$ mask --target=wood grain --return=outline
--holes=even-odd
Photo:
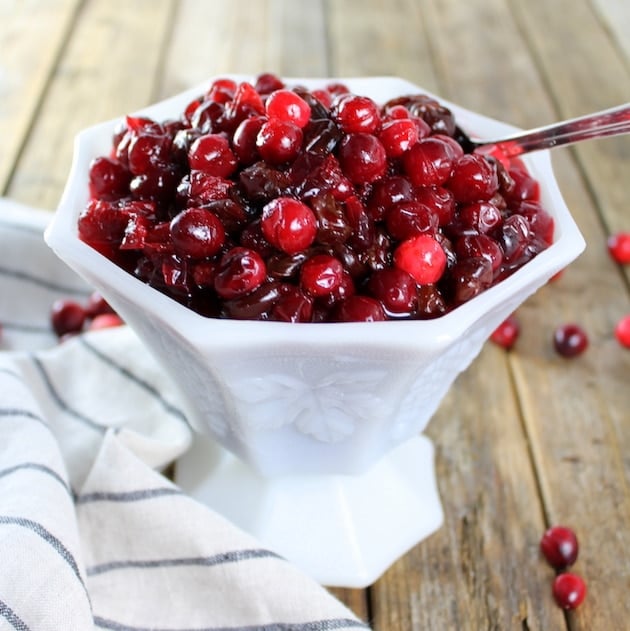
[[[80,4],[79,0],[48,0],[6,1],[0,2],[0,136],[2,143],[0,150],[0,192],[4,192],[29,128],[37,114],[38,109],[59,55],[65,45],[68,32]],[[32,19],[33,15],[39,15],[37,20]]]
[[[8,194],[19,201],[51,210],[56,206],[65,182],[71,161],[73,136],[82,128],[132,111],[150,103],[160,62],[160,50],[169,28],[172,3],[168,0],[138,0],[131,5],[121,0],[102,2],[95,0],[84,3],[49,82],[46,98],[39,109],[7,189]]]

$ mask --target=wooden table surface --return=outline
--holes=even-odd
[[[509,353],[490,344],[458,380],[430,424],[428,433],[436,444],[439,485],[445,511],[444,527],[404,556],[367,590],[333,590],[378,631],[421,630],[553,630],[616,631],[630,628],[630,352],[614,341],[614,324],[630,310],[630,268],[615,266],[606,252],[606,235],[630,228],[630,136],[554,150],[553,161],[561,189],[587,241],[587,251],[554,283],[543,288],[517,311],[523,330],[516,348]],[[523,127],[536,126],[630,101],[630,2],[624,0],[183,0],[0,0],[0,193],[18,201],[54,211],[70,165],[73,135],[84,126],[134,110],[219,74],[273,72],[286,76],[399,75],[468,108]],[[539,557],[538,542],[547,525],[559,523],[573,525],[583,545],[575,570],[585,577],[590,591],[581,609],[566,615],[553,604],[550,589],[553,573]],[[553,328],[570,320],[580,323],[591,336],[586,354],[570,361],[556,356],[550,343]]]

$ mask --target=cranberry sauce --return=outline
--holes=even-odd
[[[298,322],[363,321],[437,318],[508,276],[548,246],[553,238],[553,220],[541,205],[538,185],[521,162],[473,154],[457,140],[462,137],[451,110],[423,94],[406,95],[381,105],[336,83],[314,91],[288,86],[275,75],[264,74],[253,84],[218,78],[175,119],[158,121],[129,116],[115,133],[109,155],[93,159],[89,174],[90,199],[79,218],[79,237],[140,280],[205,316]]]

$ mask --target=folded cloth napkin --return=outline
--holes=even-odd
[[[21,631],[80,631],[99,628],[120,631],[225,631],[229,630],[310,631],[368,628],[334,597],[300,571],[216,513],[192,499],[157,471],[186,451],[193,437],[173,386],[127,326],[88,332],[59,344],[49,325],[50,304],[59,297],[85,301],[92,291],[46,247],[41,236],[50,215],[0,199],[0,431],[0,628]]]

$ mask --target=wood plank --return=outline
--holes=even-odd
[[[445,523],[439,531],[396,563],[372,589],[375,630],[452,629],[474,631],[480,629],[523,630],[564,629],[563,615],[551,602],[549,586],[553,572],[540,560],[537,547],[544,521],[535,481],[516,407],[504,352],[488,345],[469,370],[461,375],[429,427],[428,433],[436,445],[439,488],[445,512]]]
[[[100,2],[93,0],[84,4],[49,85],[45,100],[37,116],[7,189],[7,194],[21,202],[51,209],[56,205],[64,185],[71,161],[73,136],[81,129],[92,124],[135,110],[150,102],[160,61],[160,49],[169,29],[172,6],[171,0],[139,0],[130,5],[122,0]]]
[[[34,117],[52,71],[80,3],[80,0],[30,0],[26,1],[4,0],[0,5],[0,48],[3,68],[0,73],[0,136],[2,143],[0,154],[0,193],[5,190],[12,169]],[[37,14],[37,21],[31,18]]]
[[[572,630],[618,628],[628,617],[630,604],[605,587],[613,585],[623,593],[630,589],[630,535],[623,526],[630,518],[628,449],[630,445],[628,376],[630,372],[630,354],[616,343],[611,332],[617,320],[630,310],[628,291],[604,249],[605,236],[598,209],[611,230],[627,224],[627,173],[630,166],[629,138],[596,141],[570,150],[557,150],[555,164],[562,190],[587,240],[587,250],[558,283],[537,295],[522,311],[527,323],[523,335],[522,351],[515,356],[514,372],[550,521],[570,521],[584,538],[581,555],[576,571],[592,578],[590,595],[584,606],[570,617]],[[629,80],[617,50],[589,17],[588,8],[582,3],[553,4],[558,13],[548,11],[545,2],[514,3],[515,13],[535,49],[546,77],[562,74],[562,78],[549,88],[561,114],[565,115],[628,99]],[[571,320],[580,321],[591,337],[591,348],[586,355],[570,363],[554,356],[549,341],[554,325]],[[570,155],[577,156],[580,172],[573,170]],[[571,59],[562,59],[570,45]],[[571,10],[572,20],[562,19]],[[584,505],[583,498],[590,498],[589,506]]]
[[[614,383],[618,375],[630,374],[625,364],[627,357],[617,347],[613,367],[604,368],[605,350],[599,366],[591,366],[575,379],[553,380],[558,376],[545,363],[555,359],[550,352],[550,321],[563,322],[572,310],[575,315],[587,312],[592,304],[609,305],[608,309],[619,310],[628,300],[619,278],[612,272],[607,286],[591,289],[598,284],[593,270],[612,269],[601,249],[584,257],[570,277],[577,283],[560,309],[554,292],[527,303],[522,326],[528,333],[521,347],[531,352],[535,348],[538,353],[534,366],[523,376],[521,357],[512,361],[529,433],[546,430],[549,424],[547,410],[553,410],[553,437],[545,435],[534,443],[536,453],[555,440],[557,448],[543,463],[536,461],[546,489],[544,510],[552,520],[570,519],[581,533],[591,533],[595,526],[592,515],[569,509],[579,505],[579,495],[570,488],[570,476],[555,477],[559,472],[553,457],[559,451],[591,464],[593,457],[590,439],[600,445],[597,460],[604,474],[585,480],[581,489],[586,497],[595,497],[602,483],[614,490],[614,499],[602,506],[607,523],[621,524],[627,522],[623,473],[620,469],[618,440],[609,427],[607,435],[593,428],[593,420],[603,414],[619,423],[630,407],[627,392]],[[502,3],[435,3],[431,5],[433,48],[440,81],[448,97],[467,106],[522,125],[537,125],[546,116],[553,117],[553,104],[513,20]],[[434,587],[436,574],[453,590],[453,581],[434,568],[425,575],[418,574],[414,583],[427,586],[422,596],[418,587],[405,590],[410,578],[410,565],[417,553],[429,568],[432,560],[441,570],[445,565],[439,544],[430,539],[403,560],[403,569],[394,568],[374,589],[378,597],[374,604],[377,627],[392,628],[388,612],[399,603],[397,628],[521,628],[518,615],[523,611],[492,583],[475,593],[473,586],[450,597]],[[514,505],[521,510],[501,511],[496,497],[489,493],[481,495],[480,506],[493,502],[489,515],[513,515],[506,525],[496,528],[494,541],[514,540],[520,529],[532,536],[527,552],[511,544],[503,550],[510,558],[510,566],[531,569],[539,530],[512,521],[533,520],[527,505],[528,495],[515,493]],[[603,240],[602,232],[578,171],[566,156],[556,161],[563,189],[569,191],[568,201],[579,216],[583,231]],[[522,586],[532,599],[527,608],[527,628],[558,628],[559,620],[549,595],[549,574],[537,565],[538,575],[531,575]],[[614,628],[618,618],[611,601],[597,617],[588,605],[573,617],[582,621],[580,628]],[[498,478],[509,480],[513,462],[500,469],[495,454],[479,457],[471,474],[476,479],[495,463]],[[607,575],[628,546],[625,540],[609,547],[593,576]],[[429,429],[439,446],[457,452],[463,437],[445,441],[442,410]],[[414,603],[411,611],[424,611],[422,604],[441,600],[455,604],[449,612],[431,610],[431,619],[413,618],[404,600]],[[611,315],[600,312],[586,324],[590,330],[606,331],[606,351],[613,351],[610,341]],[[599,373],[612,375],[601,391],[584,392],[584,384],[593,383]],[[512,417],[508,412],[503,419],[477,425],[478,437],[484,433],[492,442],[494,425]],[[493,626],[492,614],[483,610],[484,603],[493,603],[501,616],[514,615]],[[451,549],[466,549],[465,538],[455,530],[450,537]],[[611,533],[599,531],[592,549],[598,554]],[[576,414],[575,401],[584,401],[585,411],[580,414],[580,433],[573,430]],[[469,24],[489,24],[481,42]],[[448,478],[442,479],[442,487],[461,493],[460,487]],[[470,397],[487,396],[494,384],[470,392]],[[498,366],[490,366],[482,372],[494,375],[501,374]],[[541,332],[537,347],[530,340],[531,331]],[[476,63],[461,64],[461,50]],[[582,450],[569,437],[582,436]],[[484,568],[483,555],[471,566]],[[454,506],[467,504],[457,494]],[[480,363],[476,361],[471,370],[476,377]],[[617,573],[625,586],[625,569]],[[522,444],[514,428],[514,444]],[[452,577],[457,563],[450,561]],[[520,452],[521,462],[526,465],[526,455]],[[608,459],[618,466],[605,467]],[[557,396],[565,386],[566,397]],[[567,279],[563,287],[555,291],[566,292]],[[457,40],[457,48],[447,44]],[[460,395],[456,387],[452,397]],[[440,542],[442,531],[434,539]],[[581,567],[590,567],[591,559]]]
[[[330,35],[330,69],[333,76],[399,76],[414,82],[430,91],[434,91],[436,87],[436,76],[423,17],[421,4],[413,0],[391,0],[385,4],[379,0],[348,0],[339,3],[329,2],[327,6]]]
[[[611,36],[615,44],[621,51],[625,58],[626,65],[630,65],[630,39],[627,34],[630,33],[630,6],[626,0],[591,0],[594,9],[600,19]]]
[[[261,0],[254,3],[243,0],[214,0],[210,2],[195,0],[184,0],[179,3],[159,90],[159,96],[170,95],[202,82],[211,76],[232,73],[257,75],[262,72],[273,72],[282,76],[327,76],[328,70],[324,15],[322,0],[304,3],[288,2],[284,0]],[[196,42],[191,55],[191,41]]]

